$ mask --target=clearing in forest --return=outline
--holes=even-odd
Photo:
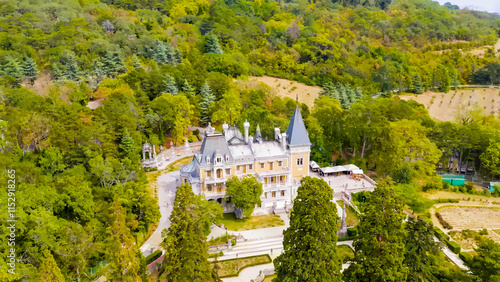
[[[492,229],[500,229],[500,209],[496,208],[478,207],[456,207],[446,207],[439,210],[439,212],[445,221],[447,221],[453,228],[453,230],[462,230],[469,229],[473,230]]]
[[[416,94],[401,95],[400,98],[404,100],[414,100],[424,105],[426,109],[428,109],[430,116],[441,121],[451,121],[455,120],[455,114],[460,107],[465,107],[468,109],[481,109],[485,115],[493,115],[497,118],[500,108],[500,90],[496,88],[477,88],[473,89],[465,89],[451,90],[447,93],[443,93],[428,91],[418,95]]]
[[[267,85],[271,88],[271,94],[278,95],[282,97],[287,97],[291,98],[295,100],[298,94],[299,103],[305,103],[311,109],[314,105],[314,100],[318,97],[320,92],[321,92],[322,88],[318,86],[309,86],[295,81],[284,79],[267,76],[257,77],[253,76],[249,78],[249,83],[256,83],[261,82]]]

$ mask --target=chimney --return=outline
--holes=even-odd
[[[275,140],[279,141],[280,135],[280,128],[274,128],[275,134]]]
[[[254,140],[252,136],[249,136],[248,140],[249,139],[248,145],[249,144],[251,150],[253,153],[253,140]]]
[[[250,125],[247,120],[246,120],[244,124],[244,133],[245,143],[249,144],[248,143],[249,139],[248,140],[249,134],[249,129]]]
[[[281,139],[280,142],[283,150],[286,150],[286,144],[287,142],[286,137],[286,133],[282,133],[281,135]]]
[[[227,133],[225,132],[227,131],[229,126],[228,125],[225,121],[223,125],[222,124],[223,132],[223,133]]]

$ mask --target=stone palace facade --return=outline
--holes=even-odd
[[[217,132],[209,125],[206,131],[200,150],[195,153],[191,163],[180,168],[182,182],[191,184],[195,193],[203,195],[209,200],[213,200],[222,204],[226,211],[230,211],[234,208],[225,195],[226,181],[235,176],[241,179],[245,175],[255,176],[263,185],[262,205],[256,208],[255,213],[264,213],[284,209],[291,204],[297,193],[296,192],[301,178],[309,175],[310,141],[298,106],[296,108],[286,132],[282,133],[280,128],[275,128],[274,140],[266,140],[262,137],[258,125],[254,137],[249,134],[250,123],[244,122],[244,135],[234,126],[223,124],[223,132]]]

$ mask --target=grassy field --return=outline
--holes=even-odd
[[[337,248],[338,256],[341,258],[342,262],[343,263],[344,263],[349,260],[354,258],[354,252],[349,245],[338,245]]]
[[[496,202],[500,202],[500,198],[498,197],[491,197],[479,195],[475,195],[462,193],[458,193],[446,191],[442,191],[432,190],[434,191],[427,192],[423,192],[422,194],[425,198],[432,199],[457,199],[465,201],[472,201],[472,200],[476,201],[476,202],[480,200],[483,202],[487,201],[491,202],[496,201]]]
[[[402,95],[399,97],[404,100],[414,100],[424,105],[429,111],[430,116],[441,121],[453,121],[455,118],[455,114],[459,108],[463,106],[467,109],[480,109],[486,115],[495,115],[497,118],[500,107],[500,93],[499,89],[491,88],[475,88],[473,89],[465,89],[451,90],[447,93],[443,93],[428,91],[418,95],[414,94]]]
[[[169,172],[171,172],[179,170],[181,166],[191,163],[191,162],[193,158],[194,157],[190,156],[178,160],[170,164],[166,169]]]
[[[262,282],[272,282],[272,280],[276,277],[278,276],[276,275],[268,275],[270,276],[266,276]]]
[[[253,216],[249,218],[239,219],[232,213],[225,213],[219,223],[221,223],[230,230],[235,231],[249,230],[253,229],[264,228],[279,226],[284,225],[284,222],[278,215],[272,214],[256,216]]]
[[[357,215],[352,209],[347,206],[346,207],[346,222],[349,227],[355,226],[359,223],[359,219]],[[343,208],[343,202],[342,200],[338,200],[337,202],[341,208],[342,206]]]
[[[219,268],[218,270],[218,274],[220,278],[229,277],[238,275],[239,271],[247,267],[263,264],[271,263],[272,261],[268,255],[260,255],[258,256],[250,257],[235,259],[220,261],[217,263]],[[215,266],[215,263],[212,263],[212,266]],[[238,271],[237,269],[238,266]]]
[[[318,86],[309,86],[295,81],[284,79],[267,76],[257,77],[249,77],[248,81],[239,81],[239,83],[248,85],[254,87],[259,83],[263,83],[269,86],[271,95],[277,95],[283,97],[288,97],[294,100],[298,97],[299,103],[305,103],[311,109],[314,105],[314,100],[318,97],[320,92],[321,92],[322,88]]]

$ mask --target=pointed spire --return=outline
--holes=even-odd
[[[298,104],[298,94],[296,94],[296,101]]]
[[[287,141],[289,145],[310,145],[310,142],[306,128],[300,112],[300,109],[297,105],[296,107],[287,130],[286,135]]]
[[[256,130],[255,139],[254,137],[255,142],[260,143],[263,141],[263,140],[260,129],[260,125],[258,123]]]

